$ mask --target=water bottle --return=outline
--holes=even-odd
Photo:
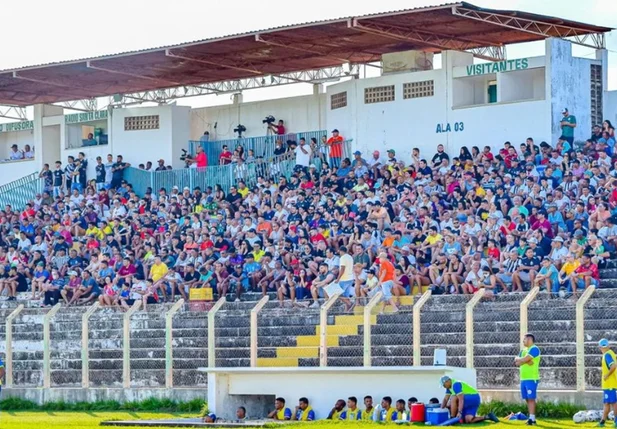
[[[372,419],[375,423],[376,422],[380,421],[381,413],[381,406],[379,403],[378,405],[374,407],[374,409]]]

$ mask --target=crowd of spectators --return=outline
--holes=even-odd
[[[318,299],[340,292],[348,309],[380,292],[396,310],[400,296],[420,293],[431,287],[434,294],[472,294],[483,288],[487,297],[538,287],[555,295],[574,294],[590,285],[599,285],[599,271],[617,248],[617,170],[614,129],[608,120],[577,149],[567,129],[576,125],[576,119],[564,109],[564,134],[554,145],[544,142],[505,143],[499,147],[461,147],[459,155],[447,154],[440,144],[435,154],[426,154],[414,147],[410,159],[397,158],[396,151],[346,154],[338,130],[320,144],[300,141],[295,149],[297,165],[291,177],[259,177],[252,187],[240,180],[226,192],[218,185],[205,183],[193,188],[153,189],[138,196],[122,176],[128,165],[121,156],[96,159],[96,177],[88,179],[85,156],[69,157],[66,167],[57,162],[54,170],[44,168],[45,188],[19,213],[8,206],[1,212],[0,289],[12,301],[18,292],[30,292],[27,296],[49,306],[61,300],[68,306],[99,301],[102,305],[126,308],[139,299],[146,305],[188,297],[192,288],[212,288],[215,298],[229,294],[239,301],[245,292],[276,293],[280,302],[299,306],[318,305]],[[318,157],[323,161],[319,170],[313,161]]]

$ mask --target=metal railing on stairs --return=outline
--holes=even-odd
[[[0,186],[0,207],[4,208],[6,205],[10,205],[15,210],[22,210],[29,201],[33,200],[36,194],[44,191],[44,180],[38,177],[40,173],[36,172]]]

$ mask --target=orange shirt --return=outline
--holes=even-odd
[[[390,236],[390,237],[385,238],[382,243],[382,246],[385,247],[391,247],[395,240],[395,238],[394,236]]]
[[[329,152],[330,157],[339,158],[343,157],[342,156],[342,148],[344,140],[342,136],[338,135],[340,136],[334,137],[330,137],[327,142],[327,145],[330,146],[330,154]]]
[[[257,233],[262,233],[260,232],[265,231],[266,233],[266,237],[268,237],[272,231],[272,227],[270,223],[266,221],[263,221],[265,222],[259,224],[256,229]]]
[[[395,272],[394,266],[393,265],[390,261],[386,260],[387,261],[380,261],[380,266],[379,277],[383,282],[390,281],[394,280]],[[383,279],[382,277],[383,274]]]

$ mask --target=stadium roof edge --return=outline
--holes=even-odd
[[[576,37],[578,43],[592,46],[585,38],[593,38],[593,47],[604,46],[603,34],[612,28],[524,12],[481,8],[465,1],[417,8],[302,23],[134,51],[0,70],[0,104],[23,106],[40,103],[50,103],[225,81],[251,77],[272,75],[337,66],[347,62],[358,64],[379,61],[383,54],[408,50],[422,50],[436,53],[446,50],[470,50],[545,39],[549,37]]]

